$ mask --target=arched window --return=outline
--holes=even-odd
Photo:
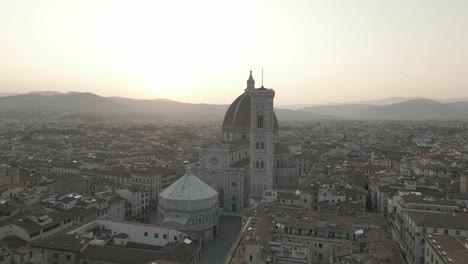
[[[259,149],[260,147],[260,142],[257,141],[256,144],[256,149]]]
[[[258,170],[259,167],[259,161],[256,161],[255,166]]]
[[[264,142],[261,142],[261,148],[263,151],[264,147]]]
[[[259,112],[257,115],[257,128],[262,128],[264,127],[263,118],[264,117],[262,112]]]
[[[263,161],[261,161],[260,165],[261,163],[261,169],[264,169],[265,165]]]

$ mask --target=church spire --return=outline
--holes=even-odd
[[[247,89],[255,89],[255,80],[253,78],[252,74],[252,70],[250,70],[250,75],[248,80],[247,81]]]

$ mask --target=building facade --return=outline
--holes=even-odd
[[[20,180],[20,173],[18,168],[9,166],[4,164],[0,164],[0,187],[16,185],[17,186],[19,186]]]
[[[210,142],[201,147],[198,166],[194,169],[201,179],[218,191],[220,205],[225,213],[238,213],[249,206],[250,198],[259,199],[267,192],[275,188],[297,186],[299,176],[293,159],[286,146],[278,142],[278,123],[274,108],[274,102],[275,90],[263,87],[255,88],[255,82],[251,71],[244,93],[237,97],[227,110],[223,122],[221,139]]]

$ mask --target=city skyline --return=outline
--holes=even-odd
[[[430,264],[465,264],[468,256],[468,62],[468,1],[456,0],[197,0],[79,0],[0,0],[0,264],[221,264]]]
[[[264,67],[264,86],[277,90],[276,105],[343,103],[378,99],[397,96],[409,97],[446,98],[468,97],[468,78],[463,70],[468,68],[467,36],[463,33],[468,21],[464,13],[468,5],[465,1],[442,2],[438,1],[294,1],[290,2],[270,1],[239,2],[226,4],[215,1],[179,2],[137,1],[92,1],[69,2],[51,1],[13,1],[0,3],[0,39],[2,43],[0,67],[0,93],[50,90],[63,92],[74,91],[95,93],[99,95],[147,99],[162,98],[185,102],[227,104],[246,87],[245,81],[251,67],[258,87],[262,81],[261,72]]]

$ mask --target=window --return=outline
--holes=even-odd
[[[322,244],[320,242],[319,244],[319,248],[322,248]]]
[[[434,228],[433,231],[434,234],[437,234],[438,233],[438,229]]]
[[[66,255],[66,259],[68,260],[71,260],[71,255]]]
[[[174,241],[177,241],[178,239],[178,237],[176,236],[174,236]]]
[[[159,234],[157,233],[155,233],[154,236],[154,238],[159,238]]]
[[[253,260],[253,256],[251,254],[249,257],[249,261],[252,262]]]
[[[460,230],[456,230],[456,236],[460,236]]]
[[[263,128],[264,125],[263,120],[263,113],[258,113],[257,116],[257,128]]]
[[[263,151],[264,147],[264,142],[261,142],[261,148]]]
[[[449,233],[449,232],[446,228],[444,231],[445,236],[446,235],[450,234]]]
[[[426,228],[423,228],[422,231],[423,234],[426,234],[427,230]]]
[[[36,236],[40,235],[40,231],[35,231],[37,232],[34,232],[30,234],[30,238],[36,237]]]
[[[144,236],[147,237],[148,237],[148,232],[144,232]]]
[[[163,234],[163,239],[167,239],[167,235],[165,234]]]
[[[319,256],[319,260],[322,260],[322,254],[320,252]]]
[[[256,149],[259,149],[260,148],[260,144],[257,140],[256,145]]]

